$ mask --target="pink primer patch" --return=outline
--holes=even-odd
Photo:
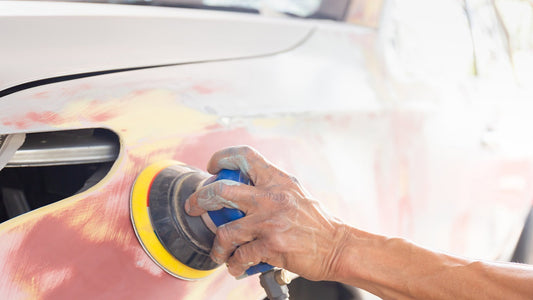
[[[124,299],[160,299],[184,297],[188,292],[188,285],[186,281],[178,280],[163,272],[154,272],[153,268],[148,268],[144,265],[139,266],[139,256],[140,246],[134,233],[130,220],[128,198],[133,174],[129,173],[126,180],[121,180],[109,185],[99,193],[95,193],[76,203],[75,207],[46,215],[29,226],[4,266],[18,286],[31,286],[37,291],[40,299],[70,299],[74,295],[79,299],[111,298]],[[73,219],[85,220],[80,225],[67,221]]]
[[[44,124],[57,125],[63,123],[67,120],[56,113],[51,111],[45,111],[41,112],[29,112],[23,115],[19,116],[12,116],[9,120],[3,121],[2,125],[9,126],[14,126],[18,129],[25,129],[29,128],[33,124]]]
[[[16,128],[21,129],[25,129],[29,127],[29,122],[24,120],[17,120],[19,121],[14,121],[14,124]]]
[[[223,295],[229,295],[239,287],[239,299],[259,290],[257,284],[246,284],[241,281],[236,281],[225,272],[220,272],[201,282],[191,282],[175,278],[161,270],[142,249],[134,233],[130,218],[128,197],[135,171],[131,168],[121,180],[111,183],[100,193],[92,193],[86,198],[76,202],[73,207],[52,213],[32,222],[24,224],[24,233],[16,244],[9,247],[10,255],[3,255],[7,258],[3,270],[3,274],[12,274],[7,278],[7,287],[31,287],[38,299],[70,299],[73,295],[77,299],[111,298],[116,299],[182,299],[194,293],[197,299],[219,299]],[[78,219],[82,224],[67,221]]]
[[[16,250],[20,247],[21,242],[24,237],[21,232],[11,231],[13,232],[3,232],[1,236],[2,240],[0,244],[0,293],[3,299],[27,299],[31,298],[29,292],[25,287],[21,286],[15,281],[11,280],[14,274],[11,271],[8,265],[12,258],[13,254],[16,254]]]
[[[45,92],[47,91],[44,92],[40,92],[33,95],[33,98],[40,99],[49,97],[49,92]]]
[[[104,122],[117,116],[117,114],[113,112],[109,111],[103,111],[105,112],[95,113],[88,116],[88,120],[89,120],[93,122]]]
[[[69,122],[75,122],[78,118],[86,120],[93,123],[103,123],[118,116],[118,111],[115,106],[113,107],[105,105],[98,101],[94,100],[89,103],[89,104],[80,115],[67,115],[61,112],[47,111],[37,112],[33,111],[17,116],[11,116],[10,119],[3,121],[2,124],[6,126],[14,126],[18,129],[26,129],[34,125],[48,124],[53,126],[58,125],[65,124]]]
[[[52,124],[59,124],[65,121],[64,120],[64,119],[56,113],[51,111],[45,111],[40,113],[34,112],[29,112],[26,114],[26,118],[33,122],[39,123]]]
[[[104,122],[111,119],[116,117],[119,113],[116,111],[116,106],[112,106],[115,110],[112,110],[110,106],[103,105],[100,101],[96,100],[92,100],[89,104],[86,110],[86,116],[85,114],[86,119],[92,122]]]
[[[211,94],[215,92],[215,89],[211,87],[208,87],[204,85],[195,85],[191,88],[195,91],[200,94],[204,95]]]
[[[181,298],[187,290],[182,289],[185,284],[177,281],[169,275],[161,273],[157,275],[140,268],[135,264],[136,252],[122,248],[119,243],[111,239],[96,243],[86,239],[76,229],[69,226],[60,218],[48,216],[39,221],[26,236],[20,248],[12,258],[10,265],[23,285],[39,285],[42,299],[67,299],[75,295],[81,299],[93,299],[101,297],[107,293],[117,298],[145,298],[169,296],[172,289],[174,293],[173,297]],[[60,274],[64,270],[70,270],[61,282],[50,281],[50,274]],[[161,288],[161,292],[154,295],[153,285]]]

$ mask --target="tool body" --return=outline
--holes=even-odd
[[[184,206],[186,199],[200,187],[210,175],[175,161],[162,161],[150,165],[139,174],[132,188],[130,207],[132,223],[137,236],[142,246],[153,261],[168,273],[176,277],[187,280],[196,280],[210,275],[219,265],[212,261],[209,255],[215,235],[205,224],[201,217],[192,217],[185,213]]]
[[[187,198],[199,188],[212,182],[224,179],[236,181],[246,184],[251,184],[250,180],[239,171],[235,170],[221,170],[217,175],[213,177],[206,173],[175,161],[163,161],[151,165],[141,172],[134,184],[131,196],[131,216],[134,229],[143,247],[153,260],[166,271],[172,275],[182,279],[193,280],[205,277],[212,273],[219,266],[209,256],[216,230],[213,226],[209,226],[211,221],[217,227],[221,225],[243,217],[244,213],[237,209],[225,208],[215,211],[208,211],[207,216],[197,217],[190,216],[185,212],[184,205]],[[267,271],[274,267],[264,263],[250,267],[246,272],[246,276]]]
[[[189,196],[204,185],[223,179],[236,181],[246,184],[254,184],[238,170],[222,170],[214,177],[202,171],[172,160],[155,163],[149,166],[140,173],[135,182],[132,189],[130,203],[131,219],[136,234],[142,246],[153,261],[171,275],[181,279],[190,280],[195,280],[203,278],[214,272],[220,266],[210,258],[210,253],[216,233],[216,227],[243,217],[244,213],[237,209],[225,208],[215,211],[209,211],[200,217],[190,216],[185,212],[184,205]],[[288,299],[288,291],[285,285],[276,283],[272,278],[281,271],[265,263],[260,263],[246,270],[245,276],[261,273],[261,283],[268,295],[276,299]]]

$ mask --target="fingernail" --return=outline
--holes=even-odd
[[[184,207],[186,212],[189,214],[190,212],[190,205],[188,199],[185,203]]]

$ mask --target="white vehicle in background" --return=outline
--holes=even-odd
[[[0,270],[0,297],[7,299],[169,299],[258,299],[265,296],[256,277],[236,281],[222,268],[206,279],[188,282],[168,275],[148,257],[136,238],[130,219],[129,204],[130,189],[138,173],[155,160],[174,159],[203,170],[211,154],[222,147],[248,143],[296,177],[326,208],[346,222],[376,233],[402,236],[429,247],[480,259],[532,262],[533,138],[533,73],[533,4],[526,0],[404,1],[327,0],[291,1],[114,1],[107,3],[0,1]],[[336,283],[316,283],[297,278],[289,287],[294,299],[348,299],[372,296]]]

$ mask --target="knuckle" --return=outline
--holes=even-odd
[[[246,145],[245,146],[241,146],[240,152],[248,159],[255,159],[261,156],[260,155],[254,148]]]
[[[239,264],[243,264],[244,262],[249,260],[250,253],[249,252],[247,247],[241,247],[237,248],[233,255],[234,261],[234,263]]]
[[[247,246],[237,248],[233,254],[234,262],[239,265],[247,268],[252,265],[258,264],[261,260],[262,254],[264,250],[264,247],[258,247],[257,241],[252,244],[247,244]]]
[[[289,175],[289,177],[290,181],[298,186],[300,185],[300,183],[298,179],[294,176],[293,175]]]
[[[222,225],[217,228],[216,237],[218,239],[218,243],[222,246],[232,245],[231,244],[233,234],[233,230],[228,226],[225,224],[223,225]]]
[[[233,183],[226,179],[218,181],[217,181],[214,193],[219,196],[227,200],[234,199],[237,193],[237,189],[239,188],[240,183]]]
[[[277,252],[273,247],[272,245],[263,242],[262,245],[260,255],[261,256],[257,258],[257,263],[262,262],[268,262],[274,257]]]
[[[213,194],[212,190],[210,186],[203,188],[197,193],[198,197],[197,196],[198,200],[204,200],[212,198]]]
[[[267,191],[266,196],[269,199],[277,205],[280,209],[282,208],[286,208],[291,206],[293,202],[292,197],[287,191]]]
[[[279,192],[275,191],[267,191],[266,193],[266,197],[272,201],[278,203],[285,201],[283,200],[284,196]]]
[[[226,190],[226,186],[223,181],[216,181],[214,187],[214,194],[223,195]]]
[[[198,192],[197,201],[197,205],[202,208],[206,210],[214,210],[219,209],[221,205],[220,202],[220,198],[216,196],[213,186],[209,186],[204,188]]]
[[[245,154],[248,154],[254,152],[254,149],[247,145],[241,145],[243,146],[239,146],[240,151]]]

